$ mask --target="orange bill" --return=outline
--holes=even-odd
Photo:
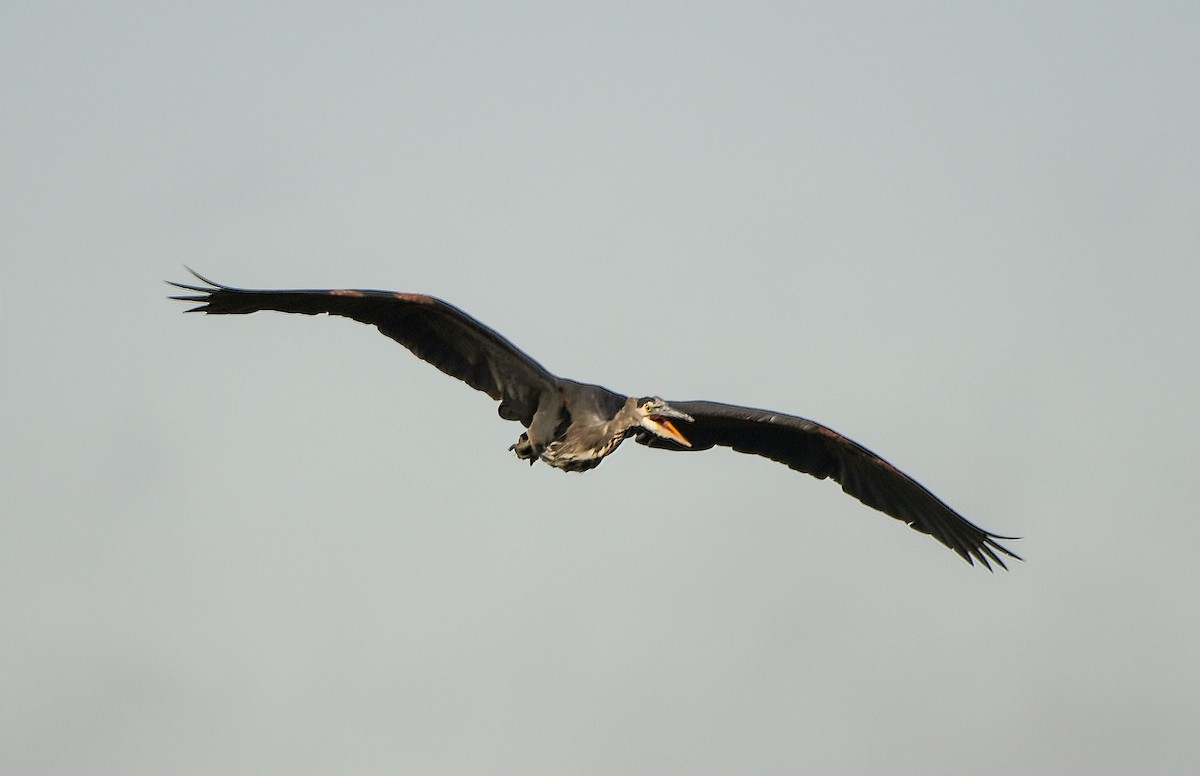
[[[692,445],[678,430],[669,420],[659,417],[652,417],[648,420],[659,429],[663,436],[669,438],[678,443],[686,447],[692,447]]]

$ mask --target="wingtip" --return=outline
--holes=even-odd
[[[1015,560],[1025,562],[1022,557],[996,541],[998,539],[1004,539],[1008,541],[1018,540],[1019,537],[1000,536],[988,533],[980,544],[974,550],[974,554],[989,570],[995,572],[991,564],[994,563],[1006,572],[1010,570],[1002,555]]]
[[[186,263],[182,265],[186,271],[198,279],[204,282],[212,284],[210,283],[212,282],[208,280],[201,275],[195,270]]]
[[[208,285],[209,288],[200,288],[172,282],[173,285],[194,290],[206,291],[210,291],[215,289],[220,290],[226,290],[230,288],[210,279],[204,276],[186,264],[183,265],[185,270],[197,279]]]
[[[219,292],[232,292],[236,290],[213,281],[197,272],[188,265],[184,264],[185,269],[196,278],[207,285],[203,286],[187,284],[169,280],[163,281],[169,286],[186,291],[196,292],[195,294],[175,295],[167,297],[172,300],[190,302],[200,302],[204,304],[183,311],[188,313],[195,312],[209,312],[209,305],[213,300],[213,296]]]

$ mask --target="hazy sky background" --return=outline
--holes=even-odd
[[[1187,773],[1200,755],[1200,525],[1196,512],[1200,321],[1200,6],[1194,3],[417,3],[38,3],[6,2],[0,14],[0,238],[0,771],[16,774],[408,774]],[[558,373],[628,392],[752,404],[819,419],[889,458],[982,526],[1009,535],[1026,561],[993,576],[818,481],[731,451],[676,456],[630,444],[586,477],[520,464],[506,449],[520,433],[488,400],[354,322],[278,315],[203,319],[164,299],[185,263],[222,282],[253,287],[372,287],[438,294],[495,327]]]

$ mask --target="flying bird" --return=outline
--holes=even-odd
[[[720,446],[770,459],[820,479],[832,478],[853,498],[939,540],[969,563],[1007,568],[1001,556],[1021,559],[996,541],[1016,538],[997,535],[972,524],[908,475],[856,442],[814,421],[777,412],[708,401],[665,401],[657,396],[634,397],[556,376],[500,334],[453,305],[428,295],[374,290],[251,290],[220,285],[191,271],[204,286],[168,282],[192,294],[169,297],[199,304],[186,311],[213,314],[246,314],[266,310],[313,315],[322,313],[346,317],[375,327],[445,373],[498,400],[501,418],[522,423],[526,430],[509,449],[531,464],[539,460],[564,471],[586,471],[595,467],[629,437],[649,447],[675,451],[698,451]]]

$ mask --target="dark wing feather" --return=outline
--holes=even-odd
[[[995,535],[972,524],[914,480],[868,449],[822,425],[803,418],[762,410],[704,401],[672,402],[668,405],[694,417],[694,423],[681,424],[681,430],[697,451],[718,445],[729,447],[739,452],[760,455],[821,479],[828,477],[841,484],[844,491],[869,506],[907,523],[914,529],[933,536],[972,564],[976,559],[990,570],[992,562],[1007,569],[1000,555],[1021,559],[995,540],[1015,538]],[[653,447],[675,450],[688,449],[668,440],[647,434],[639,434],[638,441]]]
[[[214,314],[245,314],[266,310],[313,315],[323,313],[345,317],[374,326],[438,369],[501,402],[500,416],[529,425],[544,392],[557,392],[558,378],[495,331],[454,306],[431,296],[371,290],[252,290],[222,286],[193,272],[207,287],[170,283],[197,294],[170,297],[179,300],[202,303],[187,311]]]

